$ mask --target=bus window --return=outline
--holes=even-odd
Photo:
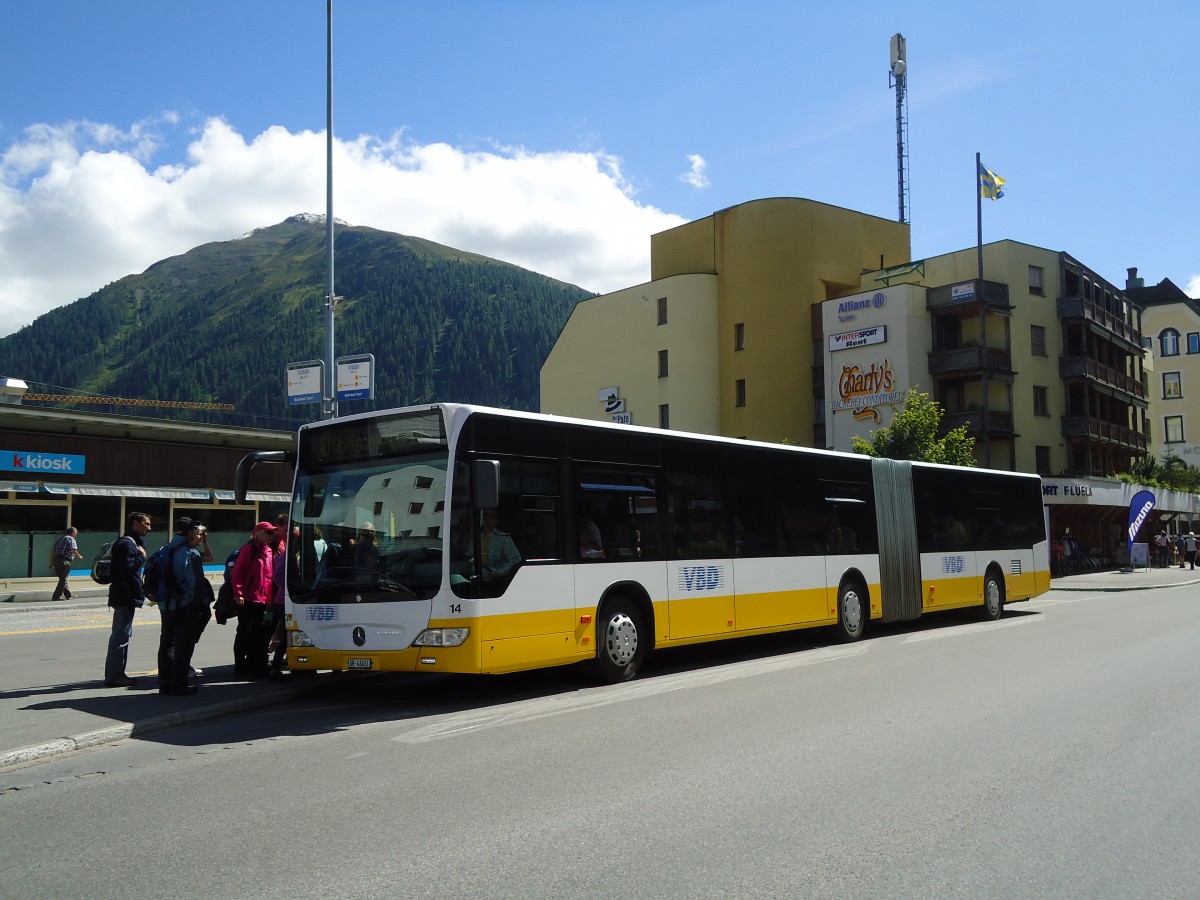
[[[734,448],[729,451],[730,505],[734,556],[740,557],[758,557],[773,555],[776,535],[774,506],[776,493],[769,480],[769,451],[753,448]]]
[[[656,476],[651,472],[642,469],[619,466],[584,465],[577,468],[575,505],[579,558],[584,561],[628,561],[651,558],[662,558]]]
[[[727,557],[732,555],[729,539],[728,519],[724,501],[724,449],[687,441],[664,442],[663,450],[665,477],[664,494],[666,499],[670,541],[673,556],[682,559],[698,559]]]

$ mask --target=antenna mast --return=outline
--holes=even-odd
[[[896,95],[896,118],[899,222],[910,223],[909,194],[908,121],[906,41],[902,34],[897,33],[891,37],[890,56],[889,88],[894,87]]]

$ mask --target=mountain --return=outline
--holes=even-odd
[[[319,404],[286,406],[286,364],[325,358],[326,228],[322,217],[300,215],[234,240],[203,245],[106,286],[90,296],[50,312],[0,342],[0,375],[20,378],[42,393],[83,392],[128,398],[233,403],[235,413],[156,408],[154,416],[254,427],[287,428],[320,416]],[[525,410],[538,408],[539,369],[576,303],[594,294],[518,267],[414,237],[335,223],[336,355],[375,354],[375,401],[349,401],[339,406],[342,414],[441,400],[472,402]],[[128,407],[109,406],[106,411],[146,414]]]

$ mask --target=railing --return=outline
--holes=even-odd
[[[1060,378],[1071,378],[1086,377],[1100,383],[1108,385],[1140,399],[1145,399],[1146,394],[1144,385],[1141,379],[1131,377],[1110,367],[1085,357],[1062,357],[1060,361]]]
[[[978,314],[980,302],[977,279],[952,285],[940,286],[928,289],[926,295],[926,307],[928,311],[945,312],[949,310],[973,311]],[[1012,309],[1009,299],[1008,285],[984,280],[984,296],[982,302],[990,310],[998,312],[1007,312]],[[970,285],[973,289],[972,295],[964,298],[961,289]],[[959,289],[956,294],[955,288]]]
[[[969,434],[983,433],[985,417],[983,409],[969,409],[944,413],[941,422],[941,431],[946,432],[965,425]],[[989,433],[996,435],[1011,434],[1013,430],[1013,421],[1011,411],[988,409],[986,416]]]
[[[1133,325],[1101,307],[1094,302],[1080,297],[1059,298],[1057,302],[1057,311],[1060,319],[1082,318],[1100,325],[1108,331],[1141,348],[1141,333]]]
[[[1064,437],[1073,438],[1085,437],[1143,451],[1147,448],[1146,436],[1125,426],[1103,421],[1090,416],[1062,416],[1062,432]]]
[[[930,374],[935,375],[953,373],[981,373],[986,365],[987,371],[1009,375],[1012,375],[1011,355],[1007,349],[974,346],[935,351],[928,354]]]

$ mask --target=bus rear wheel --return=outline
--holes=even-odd
[[[641,614],[635,604],[625,597],[611,597],[604,603],[597,618],[596,637],[597,646],[596,671],[599,678],[606,683],[618,683],[630,680],[636,676],[646,656],[648,644]]]
[[[838,622],[835,631],[842,642],[853,642],[862,638],[865,632],[867,616],[867,595],[855,581],[847,581],[840,586],[838,596]]]
[[[1002,615],[1005,601],[1005,593],[1003,584],[997,575],[993,572],[989,572],[985,577],[984,586],[984,593],[983,616],[986,621],[997,621]]]

